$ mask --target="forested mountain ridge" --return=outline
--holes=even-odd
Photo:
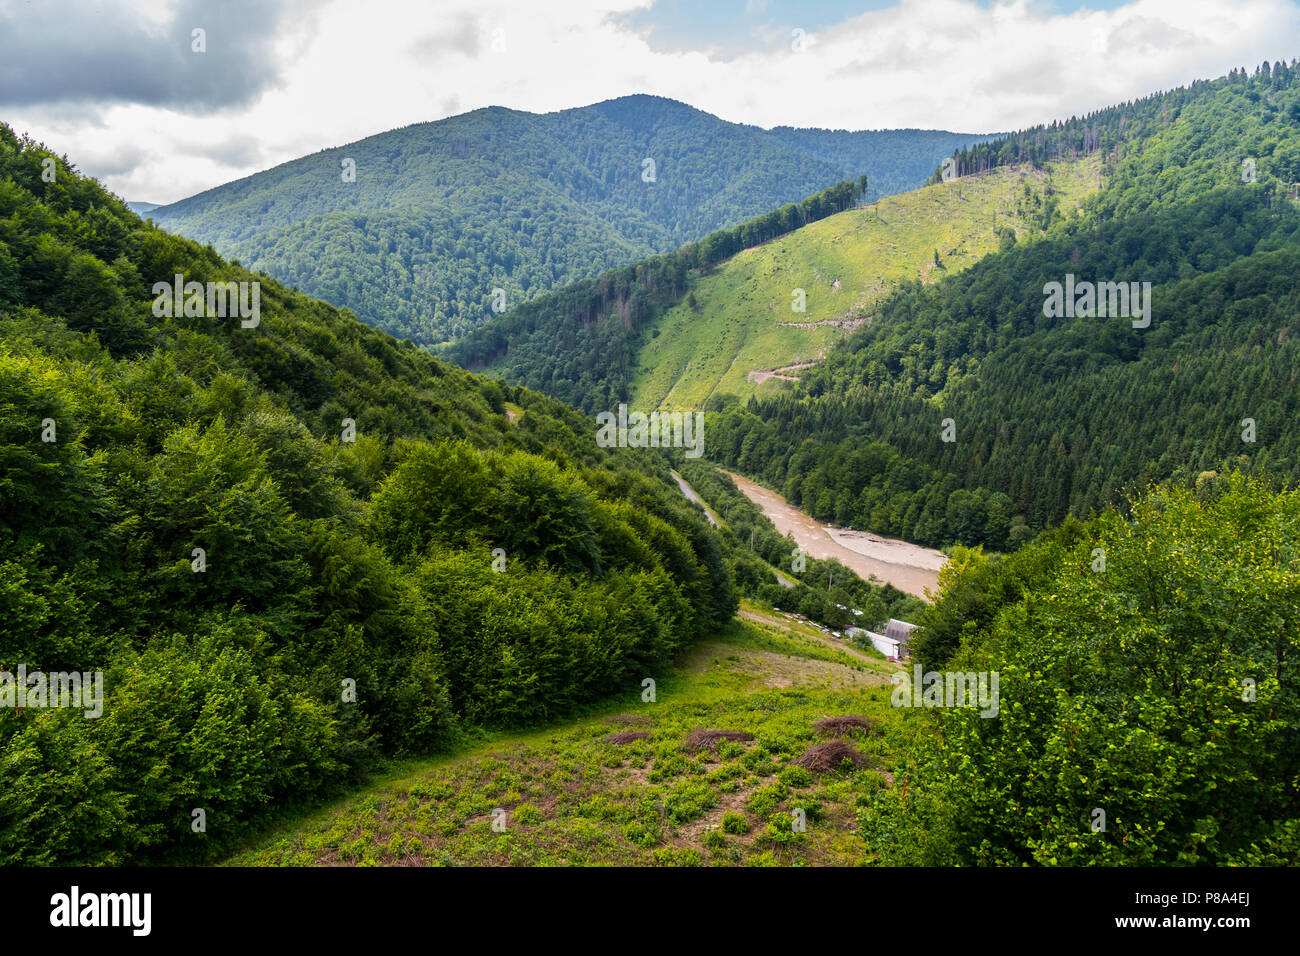
[[[548,290],[663,251],[863,174],[885,192],[918,185],[946,152],[986,137],[933,131],[876,131],[766,130],[725,121],[675,101],[653,96],[632,96],[544,115],[492,107],[431,123],[417,124],[307,156],[149,212],[154,221],[354,312],[369,324],[428,346],[461,336],[494,314],[493,289],[503,289],[509,307]]]
[[[1118,500],[1124,486],[1172,477],[1188,480],[1233,464],[1293,482],[1300,474],[1300,447],[1285,424],[1297,415],[1295,312],[1300,191],[1289,184],[1300,178],[1300,88],[1294,63],[1194,84],[1121,107],[978,147],[966,166],[1033,163],[1068,155],[1102,163],[1103,188],[1075,211],[1045,192],[1035,212],[1036,228],[1012,237],[969,269],[902,285],[873,307],[871,319],[812,369],[801,370],[795,393],[762,397],[711,418],[707,456],[762,480],[816,518],[938,547],[960,542],[1010,550],[1071,512],[1082,517]],[[628,340],[626,311],[637,328],[637,303],[653,301],[652,318],[674,308],[686,315],[703,271],[686,271],[669,295],[648,292],[611,299],[564,289],[490,323],[448,352],[459,361],[480,362],[586,407],[609,407],[629,394],[640,340],[609,354],[605,339]],[[1069,275],[1081,282],[1150,282],[1152,325],[1138,330],[1128,317],[1070,318],[1044,315],[1044,287]],[[709,308],[725,317],[750,305],[716,300]],[[978,171],[932,188],[964,189]],[[781,240],[797,247],[803,229]],[[609,363],[594,361],[598,342]]]
[[[1206,98],[1225,88],[1241,87],[1244,104],[1261,106],[1267,114],[1284,110],[1291,120],[1300,122],[1300,114],[1292,104],[1284,108],[1271,100],[1271,94],[1294,83],[1295,60],[1289,65],[1284,61],[1261,63],[1252,76],[1248,70],[1234,69],[1228,75],[1212,80],[1197,80],[1188,85],[1098,110],[1084,116],[1043,124],[954,151],[948,172],[960,176],[1023,162],[1039,163],[1093,153],[1116,154],[1123,152],[1126,143],[1140,140],[1180,119],[1184,108],[1191,106],[1194,114]],[[1300,179],[1300,157],[1293,148],[1279,153],[1270,148],[1272,173],[1286,183]],[[934,170],[929,181],[936,183],[944,181],[944,165]]]
[[[1300,478],[1300,446],[1290,425],[1300,412],[1294,315],[1299,302],[1300,198],[1287,184],[1300,162],[1300,70],[1294,65],[1231,75],[1172,95],[1178,109],[1154,109],[1166,122],[1107,155],[1107,185],[1074,216],[1064,217],[1039,241],[1014,246],[928,288],[910,283],[881,305],[870,328],[862,328],[801,380],[797,394],[764,400],[720,417],[709,453],[761,476],[815,516],[927,544],[982,543],[994,549],[1012,548],[1038,530],[1118,502],[1124,487],[1172,477],[1191,482],[1203,473],[1236,467],[1293,482]],[[1045,286],[1070,276],[1079,282],[1152,282],[1149,328],[1134,328],[1130,317],[1072,318],[1045,316]],[[945,419],[955,430],[944,440]]]
[[[852,207],[861,198],[865,182],[843,182],[795,204],[789,204],[736,227],[711,233],[701,241],[635,265],[622,267],[541,296],[494,319],[442,350],[446,356],[467,369],[489,369],[515,382],[526,381],[574,406],[593,411],[613,408],[630,397],[636,354],[649,328],[669,309],[687,298],[698,274],[745,250]]]

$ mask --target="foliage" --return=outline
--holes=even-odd
[[[1102,865],[1298,863],[1293,833],[1300,808],[1296,783],[1300,694],[1295,663],[1300,645],[1300,492],[1271,493],[1262,482],[1233,473],[1205,492],[1171,486],[1151,489],[1132,503],[1128,520],[1114,511],[1029,546],[999,569],[967,568],[958,574],[987,606],[987,613],[972,619],[949,666],[960,671],[994,671],[1000,675],[1000,709],[993,719],[967,708],[914,711],[925,727],[914,729],[895,787],[879,793],[862,815],[863,833],[885,862],[900,864],[1089,864]],[[938,604],[970,605],[971,596],[950,587]],[[1105,570],[1096,570],[1093,548],[1105,550]]]
[[[194,244],[147,224],[61,160],[55,183],[41,179],[44,149],[0,126],[0,670],[102,672],[102,717],[67,708],[0,708],[0,863],[131,863],[200,860],[225,851],[257,821],[354,784],[389,758],[442,751],[476,728],[550,720],[628,687],[731,618],[736,606],[722,540],[681,496],[659,454],[597,448],[593,423],[550,398],[463,372]],[[247,329],[235,318],[155,317],[150,288],[178,273],[193,281],[260,281],[261,322]],[[206,813],[207,830],[192,828],[196,808]]]

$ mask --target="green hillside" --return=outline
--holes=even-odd
[[[1243,72],[1093,116],[1053,131],[1057,147],[1103,156],[1106,187],[1085,203],[1081,215],[1061,218],[1042,239],[988,255],[974,267],[930,285],[908,282],[877,307],[875,317],[802,377],[796,394],[775,396],[716,418],[708,455],[759,478],[820,519],[934,546],[959,542],[1006,550],[1072,514],[1081,518],[1120,500],[1124,487],[1172,477],[1186,482],[1233,467],[1293,483],[1300,479],[1300,443],[1292,426],[1300,415],[1294,318],[1300,297],[1300,157],[1300,67],[1279,65],[1250,74]],[[1045,314],[1045,287],[1068,276],[1082,282],[1150,282],[1150,326],[1136,329],[1130,316],[1064,318]],[[1256,161],[1255,181],[1242,181],[1243,156]]]
[[[908,690],[892,681],[911,671],[840,643],[799,622],[744,603],[737,622],[684,655],[659,681],[654,701],[630,693],[590,715],[537,732],[494,735],[450,756],[403,767],[378,786],[260,836],[228,860],[233,865],[321,866],[1146,865],[1295,865],[1300,862],[1296,655],[1300,648],[1300,563],[1276,564],[1274,555],[1296,555],[1300,499],[1233,477],[1208,490],[1152,489],[1134,503],[1132,517],[1068,523],[1005,561],[963,548],[944,575],[944,595],[925,617],[928,632],[966,638],[950,668],[999,676],[997,692],[975,707],[900,706]],[[942,666],[954,652],[929,643],[924,666]],[[1104,574],[1091,570],[1096,546],[1111,556]]]
[[[198,245],[143,222],[114,197],[39,146],[0,125],[0,760],[0,864],[112,864],[200,861],[224,852],[252,828],[354,787],[392,762],[458,749],[468,737],[571,717],[668,669],[683,651],[728,625],[740,594],[772,593],[771,556],[793,548],[753,507],[727,507],[734,524],[715,529],[681,493],[659,451],[598,448],[592,420],[546,396],[462,371]],[[815,618],[830,619],[850,600],[877,621],[917,608],[915,598],[859,580],[840,566],[809,560],[806,578],[777,596]],[[29,673],[76,673],[99,692],[84,708],[13,696],[23,667]],[[226,282],[245,286],[248,314],[210,313],[203,294]],[[177,274],[200,287],[177,312],[170,287]]]
[[[796,204],[788,204],[732,228],[717,231],[678,250],[559,289],[518,306],[446,347],[442,354],[464,367],[491,372],[549,393],[571,405],[591,411],[609,409],[629,397],[634,356],[656,318],[685,298],[700,274],[743,251],[850,208],[861,200],[866,180],[843,181]]]
[[[864,173],[895,189],[917,186],[943,154],[986,137],[933,131],[880,131],[832,134],[815,130],[768,131],[724,121],[670,99],[633,95],[578,109],[540,115],[495,107],[395,130],[302,158],[149,212],[154,221],[354,313],[370,325],[427,346],[461,336],[494,315],[494,289],[503,289],[507,308],[559,286],[669,249]]]
[[[765,245],[746,242],[728,262],[683,251],[667,271],[662,257],[541,298],[486,325],[447,352],[454,360],[545,391],[586,409],[610,408],[625,400],[714,409],[705,456],[765,483],[817,519],[939,548],[961,542],[1011,550],[1071,514],[1084,517],[1118,501],[1125,486],[1240,467],[1292,482],[1300,478],[1300,447],[1289,424],[1300,414],[1294,322],[1300,239],[1300,70],[1278,62],[1032,129],[955,154],[956,181],[880,203],[912,212],[877,225],[869,208],[821,218]],[[1046,316],[1044,288],[1069,276],[1083,283],[1150,282],[1152,325],[1135,329],[1129,317]],[[787,326],[793,288],[806,289],[810,321],[858,323],[852,332]],[[975,215],[968,242],[959,196],[989,190],[987,220]],[[881,264],[857,270],[851,225],[868,230],[861,254]],[[798,382],[751,382],[749,373],[777,371]],[[1257,172],[1250,182],[1241,175],[1247,157]],[[1045,179],[1009,188],[1017,175]],[[994,213],[1009,217],[999,237]]]
[[[636,407],[703,408],[712,395],[740,396],[778,389],[803,372],[798,366],[815,363],[854,328],[870,322],[874,306],[902,281],[914,279],[925,284],[968,267],[1003,244],[1041,234],[1043,209],[1049,196],[1063,212],[1072,212],[1086,195],[1101,187],[1100,158],[1009,168],[882,199],[868,207],[846,211],[755,248],[745,250],[704,275],[692,286],[690,301],[671,308],[651,328],[650,337],[638,351],[632,386]],[[792,311],[792,293],[804,289],[804,313]]]
[[[227,263],[209,249],[145,224],[102,188],[61,163],[53,183],[41,177],[49,152],[0,125],[0,673],[99,673],[98,711],[7,702],[0,712],[0,863],[128,863],[208,859],[256,821],[354,784],[387,759],[442,750],[476,727],[520,726],[558,717],[638,682],[731,618],[736,602],[722,539],[681,495],[660,458],[599,448],[588,420],[543,396],[468,374],[267,278]],[[260,311],[248,318],[157,314],[152,285],[180,273],[190,282],[260,282]]]

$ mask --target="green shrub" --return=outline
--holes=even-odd
[[[750,827],[747,819],[742,813],[733,810],[729,810],[724,813],[721,821],[721,825],[723,832],[731,834],[743,834],[748,832]]]

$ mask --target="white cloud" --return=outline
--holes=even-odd
[[[1280,40],[1300,35],[1300,9],[1286,0],[1140,0],[1112,11],[1045,12],[1029,0],[1013,0],[987,8],[970,0],[908,0],[810,34],[798,53],[787,35],[772,36],[771,47],[722,60],[700,52],[657,52],[619,20],[649,0],[573,0],[487,5],[468,0],[332,0],[310,15],[283,17],[270,45],[277,60],[276,80],[249,105],[201,116],[138,103],[11,107],[4,120],[44,141],[127,198],[165,203],[310,152],[399,126],[495,104],[543,113],[632,93],[653,93],[681,100],[735,122],[846,128],[927,127],[976,132],[1008,130],[1079,113],[1292,53]]]

